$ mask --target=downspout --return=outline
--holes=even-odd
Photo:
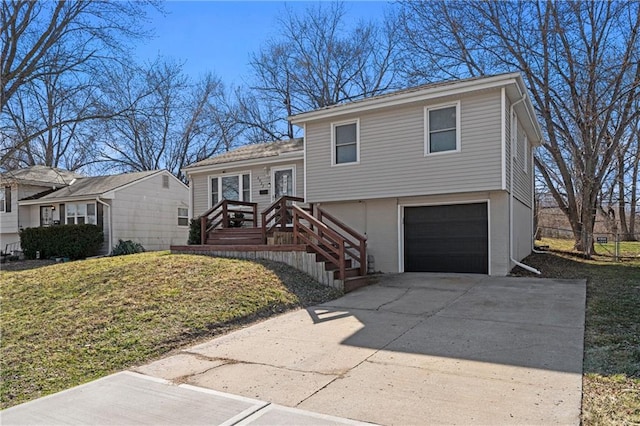
[[[513,256],[513,211],[514,197],[513,193],[514,157],[514,140],[517,144],[517,133],[514,138],[513,131],[513,115],[514,107],[518,104],[525,101],[526,97],[526,94],[522,94],[522,98],[511,104],[509,117],[510,123],[510,166],[509,198],[509,249],[510,261],[516,265],[524,269],[534,273],[540,275],[540,271],[530,266],[515,260]]]
[[[96,196],[96,201],[101,204],[107,208],[107,218],[108,236],[109,234],[108,241],[108,254],[111,254],[112,250],[112,240],[113,236],[112,233],[111,212],[111,206],[107,203],[101,200],[99,196],[97,198]]]

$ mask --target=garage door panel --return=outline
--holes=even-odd
[[[417,207],[408,207],[404,208],[405,216],[404,232],[405,272],[461,272],[488,273],[488,216],[486,203],[467,204]]]

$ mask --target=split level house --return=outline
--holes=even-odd
[[[223,199],[243,201],[261,213],[282,196],[291,196],[314,217],[330,216],[334,223],[309,224],[295,236],[304,235],[308,228],[338,230],[343,225],[366,239],[366,257],[355,263],[370,262],[366,269],[385,272],[451,272],[505,275],[532,251],[533,243],[533,149],[542,143],[542,134],[522,77],[516,73],[431,84],[295,115],[289,120],[304,131],[304,139],[247,146],[191,165],[184,170],[190,181],[190,210],[193,217],[210,216],[212,208]],[[257,213],[254,221],[243,226],[259,226],[265,216]],[[320,245],[316,236],[309,237],[321,247],[339,244],[330,239]],[[203,236],[203,243],[215,243],[214,233]],[[286,225],[295,229],[296,225],[289,216]],[[296,243],[308,244],[308,239],[296,238]],[[305,215],[297,212],[297,220]]]
[[[102,228],[106,239],[100,254],[108,254],[119,240],[131,240],[142,244],[146,250],[166,250],[173,244],[183,244],[188,238],[189,221],[188,200],[189,191],[186,185],[165,170],[159,170],[103,176],[86,177],[57,169],[36,166],[2,174],[2,186],[11,187],[11,197],[4,196],[5,208],[0,214],[2,225],[2,250],[19,240],[19,230],[30,227],[53,226],[64,224],[94,224]],[[32,178],[35,173],[49,177],[58,175],[62,181],[39,181],[37,186]]]

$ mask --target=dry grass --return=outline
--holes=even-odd
[[[71,387],[152,359],[205,336],[213,336],[234,327],[300,306],[306,306],[335,298],[340,294],[332,289],[321,286],[306,275],[281,264],[224,259],[190,255],[174,255],[156,252],[59,264],[22,271],[2,271],[0,326],[2,337],[0,355],[2,408],[7,407]]]
[[[587,291],[585,337],[584,345],[582,421],[584,425],[640,425],[640,259],[628,260],[618,263],[610,261],[586,260],[564,253],[534,254],[528,257],[524,262],[542,271],[544,277],[563,278],[587,278]],[[565,246],[551,243],[549,248],[565,251]],[[519,269],[518,274],[526,275],[531,274]]]

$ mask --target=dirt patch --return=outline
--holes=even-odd
[[[33,269],[51,265],[56,263],[55,261],[46,259],[41,259],[39,260],[28,260],[8,261],[4,263],[0,264],[0,271],[17,271]]]

